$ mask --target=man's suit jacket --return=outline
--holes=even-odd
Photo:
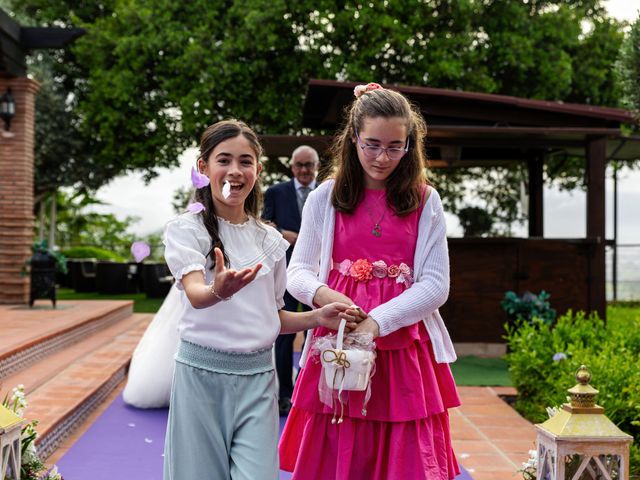
[[[300,229],[301,223],[301,216],[298,208],[297,193],[295,188],[294,179],[273,185],[266,190],[264,198],[264,206],[262,214],[262,218],[272,222],[281,230],[289,230],[297,233]],[[287,263],[289,262],[293,248],[291,245],[287,252]]]

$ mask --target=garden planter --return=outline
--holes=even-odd
[[[174,280],[166,264],[162,263],[145,263],[140,266],[142,266],[142,282],[145,294],[149,298],[164,298],[168,293]]]
[[[68,260],[68,265],[71,288],[80,293],[92,292],[96,291],[96,259],[74,259],[72,260]]]
[[[129,265],[126,263],[107,261],[99,261],[96,266],[96,289],[99,294],[125,294],[131,292],[130,283]]]
[[[29,262],[31,273],[30,272],[31,282],[29,306],[33,306],[35,299],[42,298],[46,298],[51,300],[55,309],[56,303],[56,260],[54,256],[47,252],[43,251],[35,251]]]

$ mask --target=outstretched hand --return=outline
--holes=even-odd
[[[232,269],[227,269],[224,263],[224,258],[221,250],[217,246],[214,251],[216,261],[214,273],[213,285],[218,296],[222,298],[229,298],[256,278],[257,274],[262,267],[262,264],[257,264],[251,268],[246,268],[240,271]]]

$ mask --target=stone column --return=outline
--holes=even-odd
[[[7,87],[11,88],[16,104],[16,114],[11,123],[10,136],[0,134],[0,304],[24,304],[28,302],[30,281],[28,276],[20,276],[25,262],[31,255],[31,246],[34,236],[33,228],[34,224],[33,205],[35,101],[39,85],[36,81],[23,77],[18,78],[0,78],[0,95],[6,91]],[[4,123],[0,121],[1,132],[4,132]]]

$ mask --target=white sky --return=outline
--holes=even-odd
[[[637,16],[640,9],[640,0],[605,0],[603,3],[607,9],[610,15],[619,20],[633,21]]]
[[[158,177],[145,186],[140,174],[133,174],[115,179],[109,184],[98,191],[97,197],[109,205],[97,207],[96,211],[113,213],[120,219],[128,215],[140,217],[140,221],[131,228],[135,234],[143,235],[162,230],[166,222],[175,215],[170,204],[176,188],[190,186],[190,167],[195,164],[196,149],[189,149],[180,158],[180,166],[173,169],[163,169]],[[544,233],[546,237],[567,238],[580,238],[585,236],[586,228],[586,201],[584,192],[565,193],[545,187],[544,198]],[[640,243],[640,171],[623,174],[618,183],[619,197],[619,243]],[[634,21],[640,9],[640,0],[609,0],[604,2],[611,15],[620,20]],[[612,181],[607,181],[607,237],[611,238],[613,234],[612,221]],[[456,237],[461,233],[456,216],[448,216],[449,232]]]

